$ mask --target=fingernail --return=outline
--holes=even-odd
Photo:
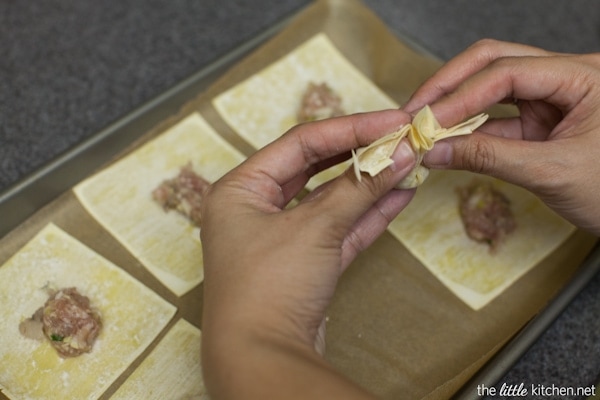
[[[448,142],[441,141],[436,143],[430,151],[425,154],[424,159],[424,163],[428,166],[439,166],[437,167],[447,166],[451,163],[453,156],[453,150],[452,146]]]
[[[414,106],[410,100],[409,102],[403,105],[400,109],[405,112],[411,114],[414,118],[414,115],[419,108]]]
[[[394,163],[391,166],[392,170],[395,171],[401,170],[413,164],[416,158],[415,152],[412,147],[407,140],[402,140],[395,150],[391,157]]]

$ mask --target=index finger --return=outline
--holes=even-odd
[[[431,104],[440,98],[453,92],[466,80],[473,75],[486,68],[496,60],[507,57],[546,56],[553,54],[545,50],[526,45],[485,39],[477,42],[449,61],[415,91],[403,108],[408,112],[415,112],[426,105]]]
[[[397,129],[411,121],[410,115],[400,110],[394,109],[381,111],[362,113],[299,125],[293,128],[280,138],[267,146],[248,159],[243,168],[254,171],[271,178],[281,187],[316,164],[359,147],[369,144],[378,138]]]
[[[590,90],[595,83],[586,74],[587,65],[578,63],[575,56],[531,57],[507,57],[496,60],[487,67],[471,76],[461,83],[455,91],[432,104],[431,108],[442,124],[453,124],[471,115],[478,113],[507,98],[513,98],[521,100],[534,101],[540,100],[561,110],[565,115],[579,103]]]

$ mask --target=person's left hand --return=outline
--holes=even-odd
[[[251,385],[262,398],[281,398],[282,392],[265,392],[265,386],[283,386],[294,372],[303,379],[311,379],[311,386],[317,387],[320,375],[311,376],[310,365],[328,369],[317,353],[323,351],[324,316],[340,276],[359,252],[367,247],[386,229],[388,224],[409,202],[415,192],[392,189],[414,167],[415,157],[409,144],[403,141],[394,154],[395,164],[375,177],[364,176],[360,183],[351,170],[311,192],[293,208],[285,208],[314,174],[348,157],[351,149],[364,146],[410,122],[410,116],[399,109],[354,115],[300,125],[293,128],[278,140],[258,152],[210,187],[203,200],[201,237],[204,254],[203,360],[206,384],[213,392],[234,397],[241,389],[248,396]],[[271,382],[263,385],[255,380]],[[294,357],[304,360],[298,364]]]

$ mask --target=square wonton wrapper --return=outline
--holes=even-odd
[[[545,206],[540,200],[525,190],[501,181],[463,171],[432,171],[430,177],[417,191],[415,197],[411,202],[390,225],[389,231],[450,290],[473,309],[478,310],[486,305],[558,247],[575,231],[574,227]],[[476,242],[468,237],[459,214],[459,199],[456,189],[468,185],[474,180],[482,181],[488,180],[509,199],[517,224],[516,230],[507,237],[494,254],[489,253],[489,245]]]
[[[216,133],[197,112],[184,119],[154,139],[124,158],[78,185],[75,192],[83,206],[145,266],[157,279],[178,296],[185,294],[203,280],[203,264],[199,230],[190,223],[187,218],[175,211],[166,212],[152,198],[151,192],[164,180],[177,176],[181,167],[191,161],[194,170],[209,182],[213,182],[243,161],[245,157]]]
[[[259,149],[281,136],[285,132],[298,123],[296,115],[300,106],[302,97],[309,83],[325,83],[341,97],[343,110],[348,114],[394,108],[399,108],[397,104],[342,55],[325,34],[321,33],[309,40],[281,59],[216,97],[212,103],[224,120],[243,138],[255,148]],[[319,174],[308,183],[310,189],[338,175],[348,167],[350,163],[343,163]]]
[[[202,377],[201,354],[201,331],[184,319],[180,319],[116,392],[110,400],[118,400],[141,399],[148,400],[183,399],[208,400]]]
[[[92,251],[54,225],[48,225],[0,268],[0,315],[4,316],[0,329],[0,386],[10,399],[97,399],[112,383],[144,350],[170,321],[176,311],[174,307],[124,271]],[[60,288],[75,286],[83,294],[89,297],[91,302],[101,313],[103,326],[100,334],[91,352],[74,358],[61,358],[47,340],[39,341],[23,337],[19,332],[19,323],[33,314],[49,297],[44,287],[48,284]]]

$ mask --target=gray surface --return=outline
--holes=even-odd
[[[30,1],[0,0],[0,192],[59,154],[160,93],[309,1],[305,0],[258,0],[253,2],[237,0],[134,0],[74,1],[64,0]],[[565,52],[591,52],[600,50],[600,7],[595,0],[526,1],[440,0],[365,0],[395,32],[415,39],[441,58],[448,59],[479,38],[488,37],[520,42]],[[572,386],[588,386],[597,379],[600,371],[600,277],[596,276],[587,288],[500,382],[510,384]]]

